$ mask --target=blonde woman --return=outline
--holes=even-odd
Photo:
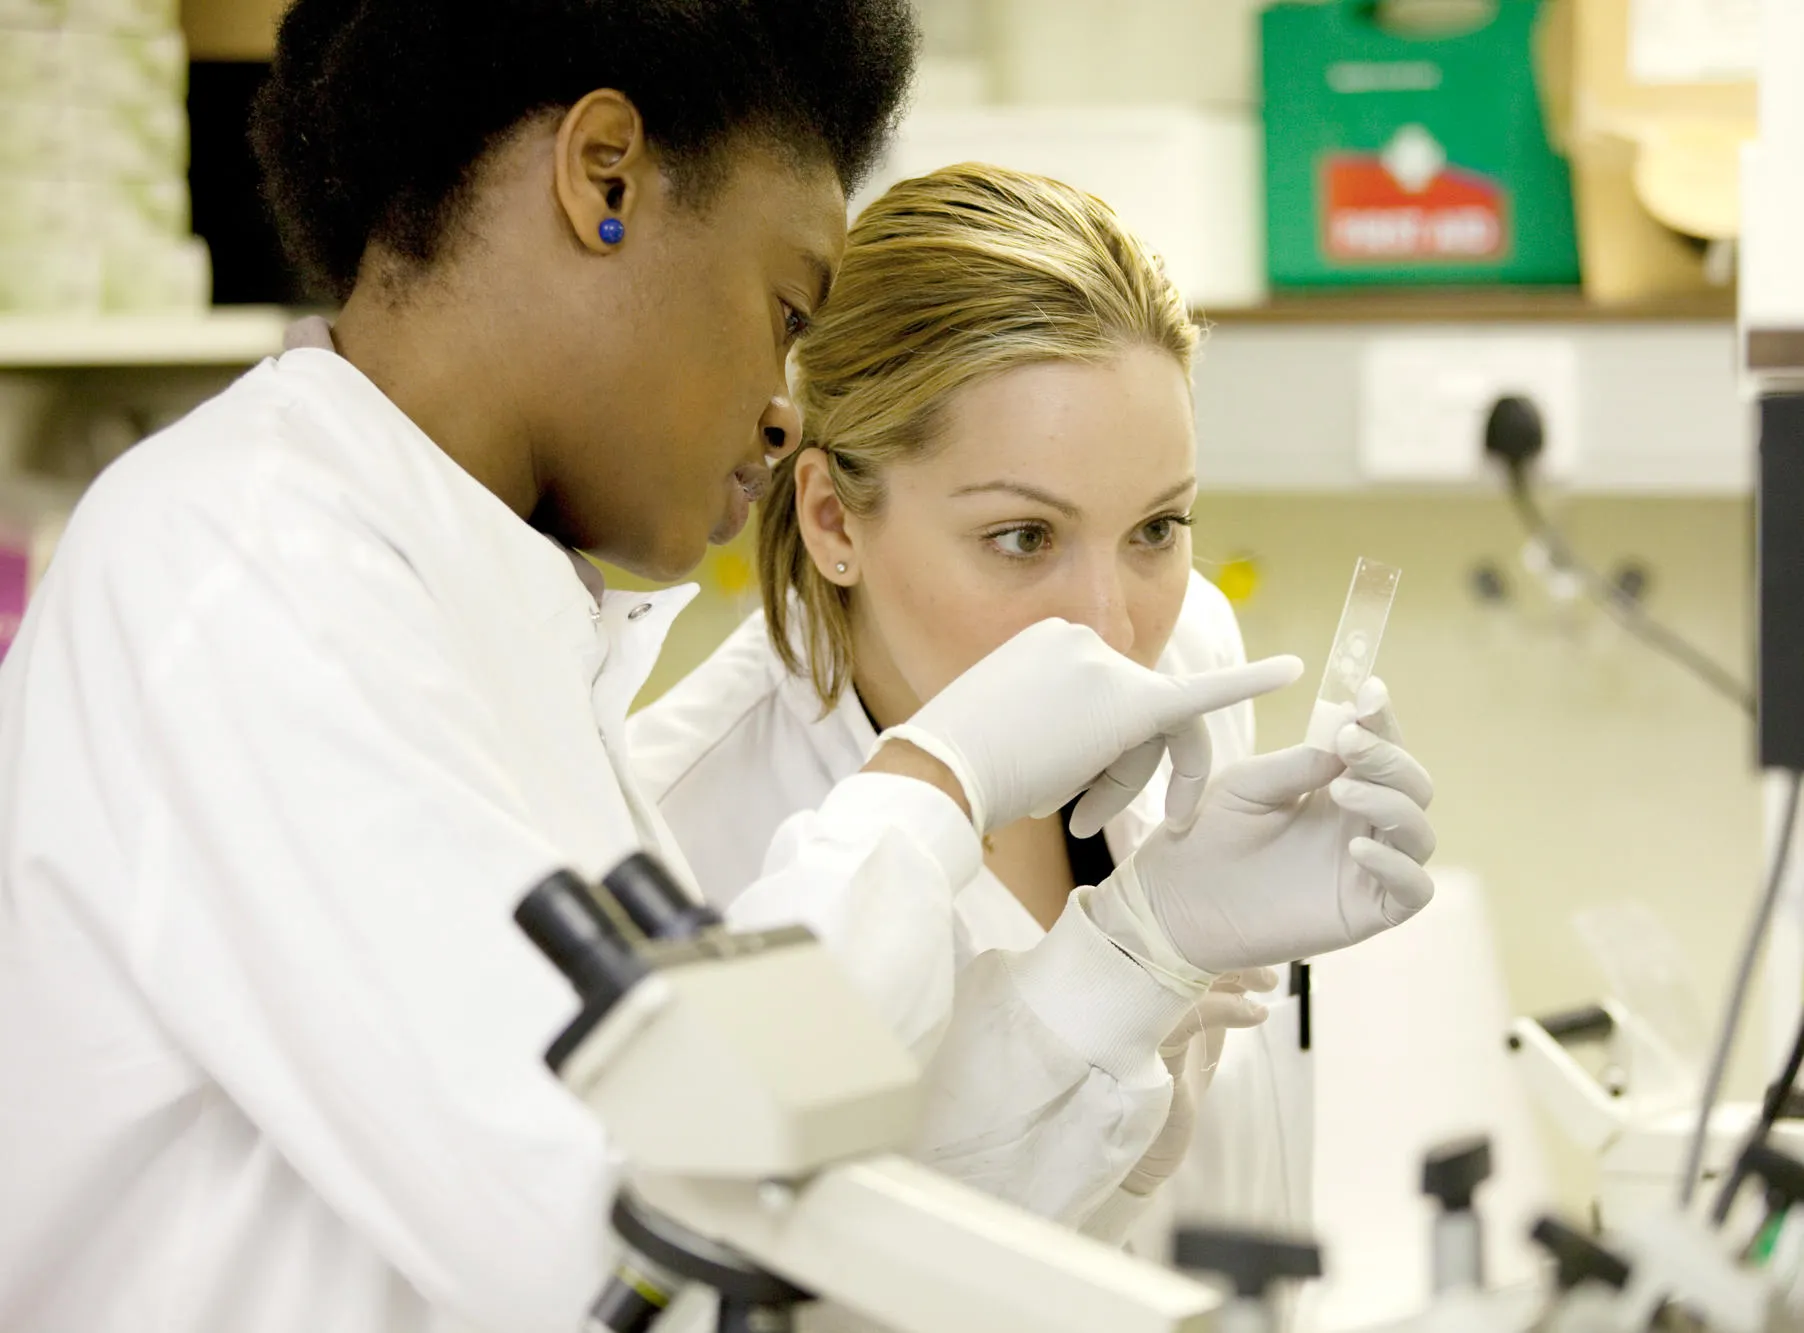
[[[794,839],[819,835],[821,800],[888,738],[913,739],[909,718],[949,683],[1022,628],[1053,617],[1086,625],[1136,663],[1180,674],[1244,662],[1240,633],[1225,599],[1192,569],[1189,512],[1198,484],[1189,370],[1198,332],[1158,262],[1099,201],[1047,179],[968,164],[895,186],[857,220],[831,301],[795,356],[802,447],[779,466],[760,521],[759,559],[765,605],[711,659],[632,724],[633,759],[708,897],[743,921],[793,918],[795,901],[761,901],[760,865]],[[890,1019],[930,1062],[929,1126],[963,1113],[992,1085],[1011,1111],[963,1142],[935,1134],[933,1162],[1092,1234],[1120,1236],[1191,1149],[1191,1100],[1228,1050],[1188,1193],[1199,1211],[1238,1220],[1301,1223],[1307,1198],[1307,1108],[1296,1080],[1292,1022],[1224,1045],[1225,1030],[1259,1026],[1277,976],[1267,965],[1343,946],[1403,920],[1428,900],[1429,778],[1400,745],[1383,687],[1374,686],[1327,753],[1300,748],[1254,759],[1250,704],[1210,715],[1214,778],[1196,821],[1163,821],[1170,766],[1101,831],[1065,812],[1018,820],[983,835],[981,869],[952,892],[863,894],[844,876],[807,913]],[[1072,916],[1087,917],[1158,986],[1186,998],[1188,1019],[1136,1049],[1086,1050],[1084,1032],[1140,999],[1054,943]],[[1026,1006],[1003,1013],[952,1003],[1008,973]],[[1026,1150],[1044,1164],[1034,1185],[1003,1172]]]

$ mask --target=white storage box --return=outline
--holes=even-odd
[[[1185,105],[1209,108],[1232,106],[1255,109],[1260,101],[1257,58],[1259,9],[1270,0],[1109,0],[987,0],[998,98],[1005,103],[1061,107],[1075,105]]]
[[[0,26],[0,88],[9,101],[72,103],[100,107],[138,107],[148,103],[181,106],[186,94],[188,69],[186,48],[180,32],[124,33],[66,28],[17,28]]]
[[[97,313],[103,308],[105,253],[101,243],[84,237],[69,240],[42,238],[23,243],[0,243],[0,311],[42,313]]]
[[[133,107],[162,103],[181,106],[187,92],[188,62],[185,42],[179,31],[147,32],[114,32],[70,29],[62,31],[63,75],[69,100],[90,105]]]
[[[963,110],[922,110],[909,117],[854,208],[859,208],[896,181],[959,162],[982,161],[1053,177],[1100,197],[1116,209],[1126,224],[1163,256],[1169,273],[1192,305],[1206,310],[1257,305],[1265,295],[1260,125],[1251,111],[1205,112],[1185,109],[992,107]]]
[[[19,176],[0,170],[0,242],[18,242],[42,237],[56,239],[77,235],[104,238],[122,233],[151,232],[173,238],[186,237],[190,233],[191,205],[187,180],[176,175],[117,181]]]
[[[207,243],[196,237],[176,238],[146,235],[110,239],[104,250],[102,304],[107,311],[141,313],[179,313],[204,311],[210,302],[212,269]]]
[[[115,180],[150,179],[185,175],[188,163],[188,128],[184,106],[173,101],[130,108],[102,108],[50,100],[15,100],[0,98],[0,171],[25,176]]]
[[[53,29],[63,20],[63,0],[0,0],[0,28],[26,28]]]
[[[76,27],[115,32],[163,32],[180,30],[181,0],[62,0],[65,21]]]

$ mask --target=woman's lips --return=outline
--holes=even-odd
[[[749,519],[752,504],[760,500],[768,493],[772,480],[769,468],[762,463],[742,465],[734,471],[727,486],[727,501],[726,510],[710,539],[714,545],[723,545],[733,540],[744,528]]]
[[[744,491],[748,501],[755,503],[763,499],[768,492],[772,482],[772,475],[769,467],[761,462],[742,465],[732,475]]]

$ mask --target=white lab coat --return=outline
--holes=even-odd
[[[746,620],[702,666],[630,721],[627,733],[636,771],[682,845],[704,896],[741,920],[776,923],[791,906],[758,879],[773,858],[819,826],[813,811],[839,781],[861,769],[875,745],[875,731],[858,700],[849,695],[824,714],[808,680],[788,673],[771,647],[761,612]],[[1306,1057],[1298,1050],[1298,1002],[1277,994],[1268,1023],[1253,1031],[1229,1033],[1220,1065],[1199,1105],[1196,1139],[1178,1176],[1133,1231],[1138,1249],[1160,1248],[1175,1218],[1302,1228],[1308,1223],[1308,1150],[1312,1120]],[[1039,947],[1048,935],[995,875],[982,867],[954,893],[950,917],[940,897],[839,894],[813,916],[869,989],[890,995],[884,1006],[911,1033],[943,1027],[952,995],[943,978],[951,970],[961,987],[1007,964],[1010,955]],[[1245,662],[1243,640],[1229,603],[1215,586],[1194,572],[1181,614],[1159,666],[1166,671],[1207,670]],[[1124,858],[1159,820],[1168,766],[1104,832],[1115,859]],[[1217,768],[1253,752],[1253,709],[1246,704],[1211,715],[1208,722]],[[972,1143],[941,1142],[928,1160],[967,1167],[995,1149],[986,1124]],[[940,1059],[974,1057],[956,1039],[939,1048]],[[1086,1058],[1075,1049],[1052,1058],[1054,1068]],[[1192,1052],[1192,1073],[1202,1075],[1200,1043]],[[1082,1127],[1082,1117],[1071,1117],[1059,1129]],[[1043,1068],[1049,1057],[1036,1051],[1030,1059]]]
[[[618,1167],[602,1129],[541,1065],[541,1052],[575,1009],[572,994],[509,919],[521,893],[558,866],[593,878],[642,845],[687,874],[675,841],[625,765],[625,716],[688,592],[597,595],[574,561],[458,468],[355,368],[325,348],[304,347],[263,365],[100,477],[80,505],[0,674],[0,1327],[12,1333],[380,1333],[471,1328],[569,1333],[601,1286],[612,1248],[605,1221]],[[970,1058],[936,1062],[936,1120],[920,1151],[991,1190],[1075,1225],[1094,1221],[1163,1121],[1170,1089],[1153,1049],[1180,1009],[1078,911],[1067,914],[1040,948],[962,984],[945,1018]],[[843,901],[945,901],[977,871],[981,848],[955,804],[923,783],[864,774],[838,785],[771,857],[757,899],[844,945],[833,914]],[[1081,1057],[1014,1084],[998,1081],[1002,1049],[1019,1066],[1034,1044]],[[977,1138],[984,1122],[1002,1129],[981,1163],[936,1151]],[[1062,976],[1089,971],[1114,1003],[1086,1009]]]

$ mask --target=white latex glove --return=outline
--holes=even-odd
[[[1173,676],[1141,667],[1109,646],[1090,628],[1053,618],[1030,626],[963,673],[920,708],[908,722],[883,732],[880,742],[904,740],[946,765],[961,786],[979,834],[1025,817],[1050,815],[1083,791],[1071,823],[1079,835],[1094,832],[1134,799],[1169,748],[1175,773],[1166,804],[1168,817],[1186,818],[1194,812],[1210,769],[1210,748],[1203,715],[1291,684],[1302,672],[1301,660],[1286,655],[1228,669]]]
[[[1356,718],[1336,733],[1334,754],[1300,746],[1232,764],[1212,781],[1193,824],[1168,817],[1095,893],[1117,897],[1097,914],[1101,921],[1114,907],[1142,920],[1149,914],[1181,957],[1204,972],[1222,972],[1286,962],[1343,948],[1402,923],[1427,904],[1434,890],[1424,866],[1436,844],[1426,812],[1434,791],[1430,776],[1406,750],[1384,685],[1374,678],[1360,692]]]
[[[1219,1062],[1227,1031],[1233,1028],[1251,1028],[1264,1023],[1269,1011],[1247,993],[1267,993],[1279,983],[1275,970],[1259,968],[1218,977],[1158,1049],[1173,1081],[1172,1103],[1164,1126],[1120,1187],[1135,1196],[1149,1195],[1179,1168],[1194,1138],[1196,1097],[1205,1092]],[[1194,1038],[1201,1033],[1204,1065],[1195,1077],[1187,1072]]]

